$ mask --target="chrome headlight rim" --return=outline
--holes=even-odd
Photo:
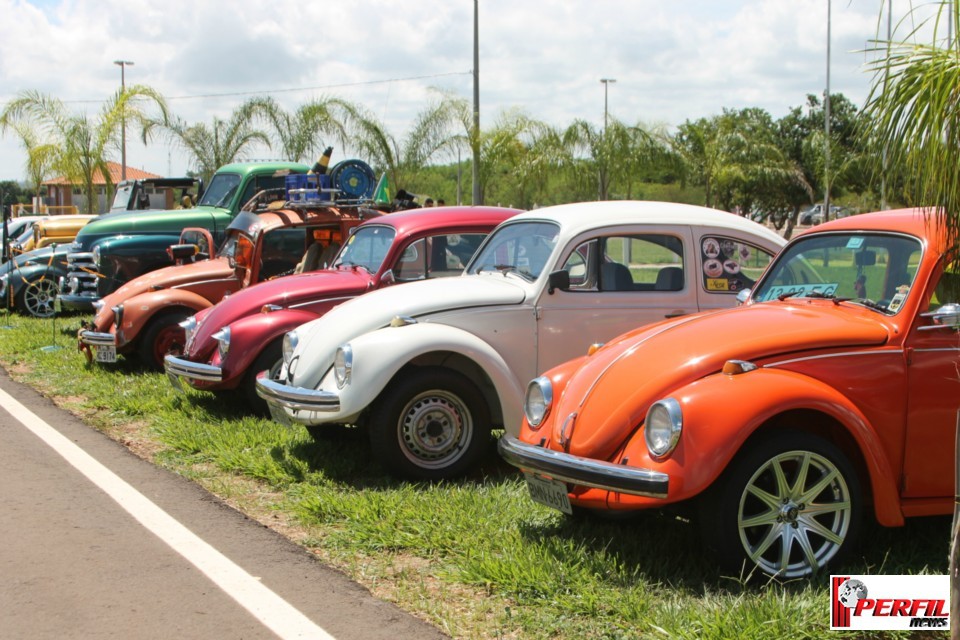
[[[342,344],[337,350],[334,357],[333,370],[335,380],[338,388],[342,389],[350,383],[352,377],[353,359],[353,351],[350,344]]]
[[[283,338],[282,343],[282,355],[284,364],[289,365],[293,355],[299,343],[299,334],[294,330],[286,333]]]
[[[675,449],[678,444],[682,432],[683,422],[682,409],[680,403],[672,397],[668,397],[655,402],[649,409],[645,419],[644,436],[646,445],[651,458],[658,461],[667,458]]]
[[[100,266],[101,252],[100,246],[96,246],[92,251],[92,261],[95,266],[99,269]]]
[[[547,376],[541,376],[534,379],[528,384],[524,399],[524,414],[531,429],[536,430],[540,428],[550,412],[553,401],[552,381]]]
[[[230,327],[223,327],[212,335],[211,338],[217,341],[217,348],[220,359],[222,362],[224,360],[229,352],[230,347],[231,333]]]

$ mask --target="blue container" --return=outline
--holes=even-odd
[[[288,202],[326,201],[331,201],[330,176],[326,174],[296,174],[286,176],[285,183]]]

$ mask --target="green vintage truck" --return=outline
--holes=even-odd
[[[228,226],[246,203],[263,190],[284,189],[287,176],[308,173],[309,167],[304,164],[289,162],[230,163],[220,168],[215,174],[195,207],[175,210],[123,212],[106,214],[87,224],[76,238],[67,255],[67,274],[61,279],[57,301],[64,310],[91,310],[95,301],[114,291],[126,282],[144,273],[173,264],[165,249],[177,243],[182,229],[189,227],[201,227],[209,230],[218,246]]]

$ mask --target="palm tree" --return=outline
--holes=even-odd
[[[270,138],[266,133],[253,127],[254,112],[248,107],[249,101],[236,109],[228,120],[223,120],[215,116],[209,126],[203,123],[189,124],[180,118],[149,121],[143,132],[144,143],[157,130],[182,147],[196,164],[198,172],[204,181],[208,182],[216,171],[222,166],[242,159],[244,153],[259,143],[270,147]]]
[[[19,138],[27,154],[26,167],[27,175],[34,193],[39,194],[44,179],[51,176],[57,148],[57,145],[50,143],[43,143],[38,138],[38,132],[34,130],[24,121],[16,121],[9,124],[2,122],[3,129],[11,128]]]
[[[316,156],[320,150],[330,145],[331,139],[342,147],[346,146],[349,138],[346,124],[354,119],[358,111],[356,106],[337,98],[324,98],[301,105],[293,112],[287,112],[274,100],[269,97],[253,98],[241,107],[251,119],[263,119],[269,124],[283,157],[290,160],[304,162]]]
[[[960,52],[956,40],[946,41],[943,31],[949,27],[955,34],[960,18],[960,0],[941,0],[932,21],[933,33],[930,44],[916,41],[921,26],[911,29],[902,41],[878,40],[872,50],[878,57],[869,65],[874,74],[871,90],[863,110],[868,128],[864,131],[866,143],[874,152],[874,170],[879,174],[894,168],[893,173],[902,178],[905,191],[902,195],[910,204],[936,206],[944,210],[949,233],[954,240],[960,227],[960,97]]]
[[[96,213],[95,175],[99,172],[106,182],[108,202],[113,188],[107,164],[109,152],[119,150],[122,127],[131,122],[146,128],[151,120],[143,109],[144,98],[160,109],[161,118],[166,119],[167,109],[163,96],[143,84],[120,89],[102,108],[98,117],[92,120],[84,114],[70,113],[62,101],[35,91],[26,91],[6,105],[0,117],[0,130],[15,129],[25,143],[29,142],[36,151],[28,161],[39,169],[46,161],[54,171],[64,174],[73,184],[81,184],[86,198],[86,212],[91,215]]]

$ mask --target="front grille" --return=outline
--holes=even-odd
[[[65,287],[63,293],[68,295],[98,298],[97,283],[100,275],[91,252],[76,252],[67,254],[67,265],[68,273],[64,283]]]

